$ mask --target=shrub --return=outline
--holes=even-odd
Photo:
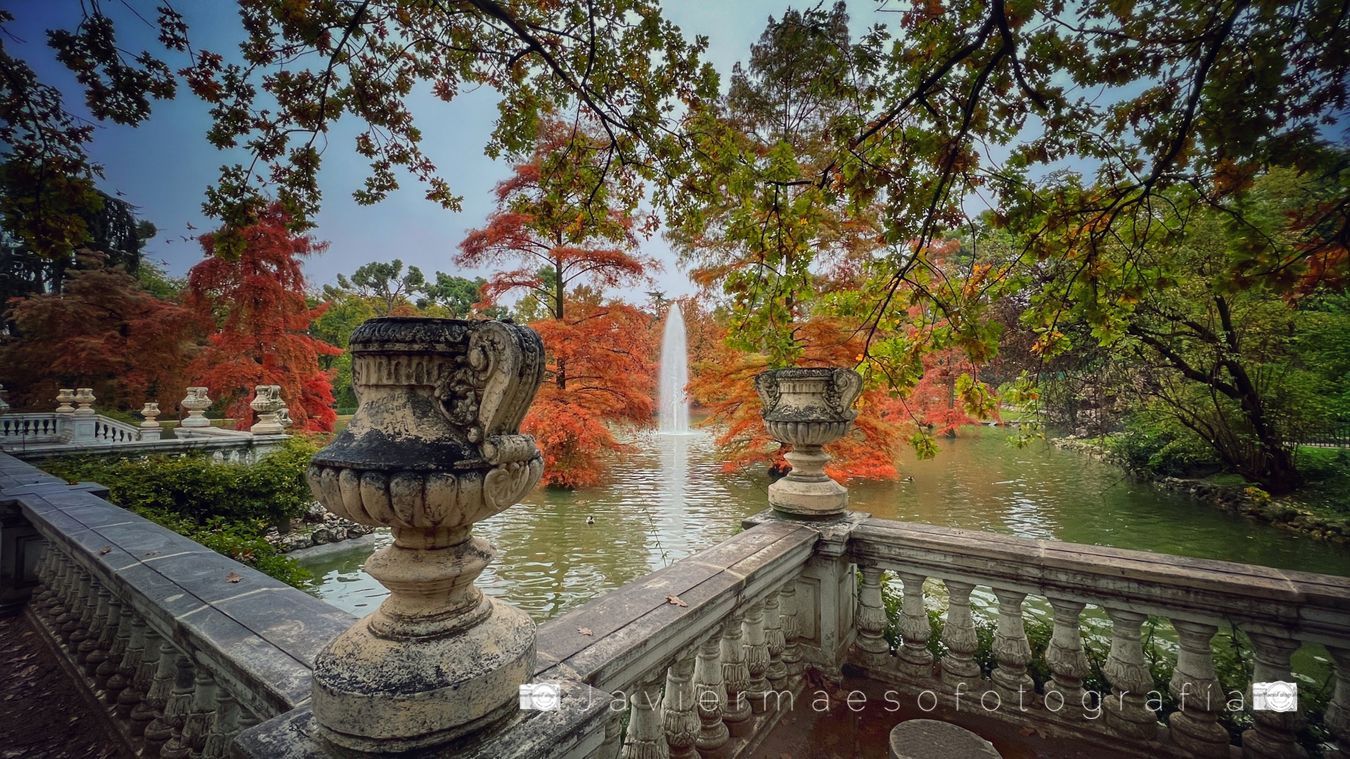
[[[1219,467],[1219,462],[1212,449],[1200,437],[1171,418],[1156,412],[1145,410],[1129,415],[1121,432],[1108,438],[1107,444],[1113,452],[1120,456],[1132,467],[1170,476],[1185,476],[1199,471]]]
[[[309,460],[317,450],[317,444],[306,437],[294,436],[279,450],[250,465],[216,462],[203,455],[145,457],[140,459],[94,458],[90,457],[55,460],[43,464],[47,471],[71,481],[96,481],[109,489],[111,501],[234,559],[254,567],[279,580],[298,587],[308,579],[308,573],[269,545],[263,537],[269,526],[279,526],[303,514],[313,499],[303,476]]]

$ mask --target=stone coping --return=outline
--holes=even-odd
[[[812,553],[820,532],[803,525],[779,521],[757,525],[721,543],[626,584],[542,625],[538,630],[536,680],[578,679],[604,691],[629,690],[646,675],[669,665],[680,653],[685,652],[732,612],[795,577]],[[686,606],[667,602],[667,596],[678,597]]]
[[[861,565],[908,571],[939,579],[949,579],[1180,619],[1241,624],[1247,631],[1297,638],[1308,643],[1350,644],[1350,578],[1270,568],[1263,566],[1013,536],[874,518],[869,518],[850,535],[849,553]]]
[[[223,684],[237,698],[257,714],[272,716],[309,702],[310,672],[315,656],[324,645],[356,620],[351,615],[100,498],[98,485],[71,485],[11,456],[0,453],[0,507],[17,508],[42,537],[84,567],[127,602],[157,632],[169,638]]]

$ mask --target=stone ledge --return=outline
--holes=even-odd
[[[752,528],[721,543],[616,589],[541,626],[537,637],[538,664],[536,676],[541,679],[566,676],[577,677],[604,691],[625,690],[646,674],[669,663],[737,607],[784,582],[803,567],[820,536],[810,528],[785,522],[771,522]],[[687,606],[667,603],[667,596],[678,596]],[[584,636],[577,629],[587,627],[593,635]]]
[[[310,672],[315,654],[332,638],[352,624],[354,617],[98,497],[98,485],[69,486],[53,477],[45,482],[0,489],[0,503],[9,502],[37,532],[135,606],[136,611],[157,631],[168,636],[225,683],[235,695],[258,713],[277,714],[307,703],[310,693]],[[0,473],[14,472],[22,479],[32,479],[37,469],[0,453]],[[276,614],[279,603],[288,613]]]

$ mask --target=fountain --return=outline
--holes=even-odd
[[[659,432],[663,434],[689,434],[689,406],[685,390],[688,380],[686,330],[679,303],[673,303],[668,310],[663,336],[660,364],[659,411]]]

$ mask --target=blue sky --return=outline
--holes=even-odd
[[[424,91],[414,95],[412,109],[424,133],[424,148],[464,202],[462,212],[450,213],[424,199],[422,187],[412,180],[380,204],[362,207],[349,195],[365,176],[363,160],[352,151],[353,124],[341,124],[330,134],[320,181],[325,196],[315,235],[331,244],[327,251],[305,263],[308,278],[316,288],[369,261],[398,258],[427,272],[438,270],[470,275],[488,272],[456,271],[450,257],[467,230],[481,225],[492,208],[490,191],[508,172],[507,164],[487,158],[482,149],[497,117],[495,92],[485,88],[463,93],[448,105]],[[215,178],[218,167],[232,159],[204,141],[210,121],[205,106],[182,87],[178,100],[156,103],[151,119],[135,129],[110,124],[98,129],[90,153],[106,169],[102,189],[119,194],[138,208],[138,215],[156,224],[160,232],[146,248],[146,257],[164,265],[171,274],[181,275],[202,257],[200,248],[191,238],[213,225],[199,210],[204,190]],[[674,0],[666,3],[666,15],[688,34],[710,37],[708,57],[721,73],[743,58],[771,15],[781,15],[788,2]],[[57,63],[45,43],[45,28],[73,25],[79,20],[78,2],[43,0],[5,0],[4,5],[17,17],[5,46],[29,62],[44,80],[65,89],[69,109],[83,111],[72,75]],[[187,19],[194,47],[230,51],[242,36],[233,1],[190,0],[175,4]],[[652,286],[677,296],[694,290],[659,234],[644,244],[645,251],[664,263]],[[119,43],[128,50],[155,49],[152,32],[114,2],[106,8],[119,19]],[[854,29],[889,18],[869,2],[852,3]],[[128,0],[145,18],[153,18],[153,2]],[[627,296],[638,301],[650,286],[634,288]]]

